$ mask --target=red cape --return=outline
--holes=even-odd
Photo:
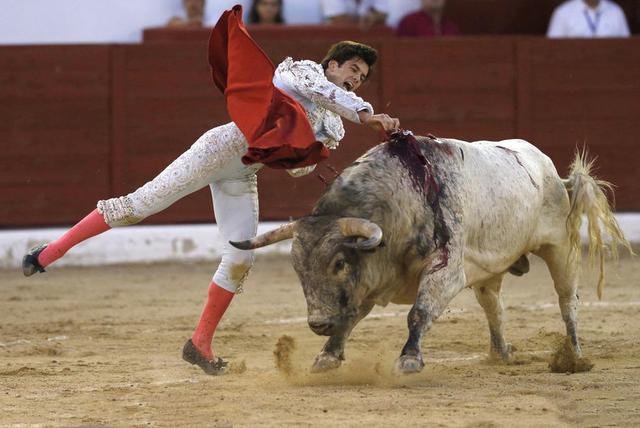
[[[247,139],[249,148],[242,160],[244,164],[262,163],[273,168],[295,168],[315,164],[329,156],[327,148],[316,140],[304,109],[296,100],[274,86],[272,82],[275,70],[273,64],[248,33],[242,21],[242,7],[238,5],[229,10],[225,11],[213,29],[209,43],[209,57],[214,83],[224,93],[229,115]]]

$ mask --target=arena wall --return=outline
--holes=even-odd
[[[222,98],[210,81],[204,41],[179,43],[158,41],[138,45],[0,46],[0,226],[5,228],[68,225],[93,208],[98,199],[129,192],[157,173],[207,129],[228,120]],[[400,117],[404,126],[417,132],[473,140],[521,137],[532,141],[552,158],[563,176],[576,146],[586,145],[598,158],[599,176],[616,184],[616,203],[618,211],[640,211],[640,147],[636,141],[640,132],[640,54],[640,40],[550,40],[522,37],[471,37],[436,40],[399,40],[380,33],[357,37],[379,48],[382,62],[361,94],[380,110]],[[315,174],[296,180],[281,171],[265,170],[260,173],[261,220],[281,220],[306,214],[325,186],[318,175],[330,181],[334,174],[322,165]],[[319,30],[313,36],[306,34],[255,32],[258,40],[275,63],[287,56],[321,59],[328,43],[354,34]],[[145,221],[154,224],[211,222],[213,216],[208,188]],[[377,142],[379,137],[358,125],[347,124],[347,138],[326,164],[340,170]]]

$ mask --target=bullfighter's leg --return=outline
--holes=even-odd
[[[115,227],[131,225],[139,222],[147,217],[163,210],[181,198],[206,186],[220,176],[224,176],[230,163],[239,159],[246,152],[247,144],[246,140],[235,124],[233,122],[208,130],[188,149],[152,180],[128,195],[99,201],[96,209],[58,239],[48,244],[34,248],[26,254],[23,263],[23,272],[28,277],[38,271],[43,272],[44,268],[63,256],[66,252],[79,243]]]
[[[559,304],[563,321],[566,327],[566,332],[576,356],[581,358],[581,349],[577,334],[577,310],[578,296],[577,292],[578,280],[578,266],[573,257],[569,257],[569,243],[565,245],[550,245],[542,247],[536,254],[543,258],[547,265],[554,282],[554,285],[559,298]]]
[[[240,250],[230,245],[228,241],[243,241],[255,237],[257,231],[259,215],[259,208],[257,184],[257,177],[254,171],[246,175],[238,178],[224,180],[211,184],[212,197],[214,202],[214,210],[218,226],[224,241],[224,252],[220,263],[212,280],[230,291],[235,291],[244,283],[254,262],[255,257],[253,251]]]
[[[258,222],[258,206],[257,177],[252,168],[245,168],[239,160],[231,163],[229,174],[234,175],[232,169],[236,164],[238,176],[217,181],[211,184],[215,215],[224,243],[222,259],[208,288],[208,295],[197,326],[183,350],[183,359],[200,367],[208,374],[220,374],[224,372],[224,367],[212,350],[212,341],[217,327],[237,291],[245,281],[254,262],[254,251],[243,251],[231,246],[229,240],[240,241],[252,238],[256,234]]]
[[[465,276],[460,256],[450,258],[448,265],[436,272],[423,274],[416,301],[408,315],[408,321],[409,337],[399,357],[396,361],[394,369],[395,373],[407,374],[420,372],[424,366],[421,348],[423,335],[429,330],[432,324],[442,313],[449,303],[465,286]]]
[[[501,288],[503,275],[498,275],[494,277],[477,284],[473,287],[477,300],[483,308],[488,321],[490,334],[490,358],[498,360],[500,359],[506,362],[510,359],[511,349],[511,345],[505,342],[503,327],[503,313],[504,313],[501,296]]]
[[[331,336],[325,344],[321,352],[316,357],[312,366],[311,371],[315,373],[322,372],[338,368],[344,359],[344,348],[347,340],[353,328],[361,320],[368,315],[374,305],[373,303],[367,303],[362,306],[357,318],[348,331],[342,334]]]

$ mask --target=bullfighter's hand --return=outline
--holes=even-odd
[[[391,117],[386,114],[378,114],[372,115],[364,111],[359,113],[361,123],[377,131],[383,131],[389,133],[399,129],[400,125],[399,119]]]

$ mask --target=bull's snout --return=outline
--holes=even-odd
[[[330,336],[338,334],[344,330],[345,326],[345,321],[340,317],[323,318],[309,317],[308,322],[310,327],[313,332],[319,335]]]

